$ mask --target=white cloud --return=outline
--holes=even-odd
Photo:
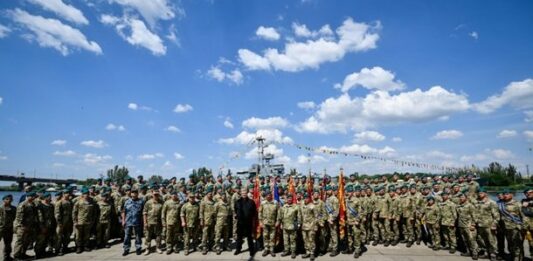
[[[523,132],[523,134],[527,139],[529,141],[533,141],[533,130],[527,130]]]
[[[81,141],[81,145],[88,147],[97,148],[102,148],[108,146],[103,140],[97,140],[99,141],[91,140]]]
[[[71,150],[68,150],[64,151],[56,151],[52,154],[55,156],[72,157],[77,155],[77,153]]]
[[[92,41],[88,41],[85,35],[77,29],[63,23],[57,19],[45,18],[41,16],[35,16],[17,8],[17,9],[8,11],[9,16],[16,22],[32,32],[23,35],[28,41],[35,41],[42,47],[49,47],[55,49],[65,56],[71,53],[73,49],[83,49],[98,54],[102,54],[102,50],[96,42]]]
[[[235,128],[234,127],[234,126],[230,119],[226,119],[223,124],[224,124],[225,127],[231,129]]]
[[[282,148],[278,148],[275,144],[268,145],[270,146],[265,147],[264,152],[266,154],[270,154],[274,155],[277,160],[280,160],[280,158],[284,157],[284,151]],[[245,154],[245,159],[257,159],[258,155],[258,149],[259,148],[255,147],[249,151]]]
[[[270,40],[272,41],[279,40],[280,36],[280,35],[276,30],[276,29],[272,27],[268,27],[260,26],[256,31],[256,35],[266,40]]]
[[[313,101],[305,101],[303,102],[299,102],[297,105],[298,107],[302,109],[309,110],[313,109],[317,106],[316,105]]]
[[[463,134],[461,131],[455,130],[444,130],[436,133],[436,134],[431,138],[436,140],[447,139],[455,139],[459,138],[463,136]]]
[[[385,140],[386,137],[380,133],[376,131],[363,131],[358,133],[357,133],[354,135],[355,139],[356,142],[369,141],[381,141]]]
[[[321,36],[327,37],[335,35],[334,34],[334,33],[330,26],[327,24],[323,26],[317,31],[313,31],[309,30],[305,24],[292,23],[292,28],[296,36],[299,37],[313,38]]]
[[[128,106],[128,108],[132,110],[136,110],[138,109],[138,105],[135,103],[129,103]]]
[[[169,126],[164,130],[171,132],[178,133],[182,131],[177,127],[172,125],[171,125]]]
[[[347,146],[343,146],[338,149],[339,152],[344,153],[362,154],[366,155],[370,154],[391,155],[395,154],[395,149],[392,148],[388,146],[386,146],[381,149],[375,148],[365,144],[362,145],[358,144],[354,144]]]
[[[66,20],[78,24],[84,25],[88,25],[90,23],[80,10],[71,5],[65,3],[61,0],[30,0],[30,2],[40,6],[44,9],[52,12]]]
[[[383,91],[376,91],[369,94],[365,97],[356,97],[352,98],[347,92],[336,98],[332,97],[327,99],[318,106],[318,110],[309,118],[305,121],[299,124],[297,130],[301,132],[329,133],[334,132],[345,132],[348,130],[363,130],[369,128],[374,128],[381,125],[394,124],[408,122],[425,122],[438,119],[453,113],[465,111],[470,107],[466,96],[451,92],[439,86],[435,86],[426,91],[418,89],[411,91],[393,95]]]
[[[242,122],[242,126],[246,128],[255,129],[269,129],[284,128],[289,126],[289,122],[285,119],[280,117],[261,118],[252,117]]]
[[[144,154],[138,155],[137,159],[138,158],[140,160],[152,160],[157,158],[161,158],[164,157],[164,154],[160,153],[157,153],[153,154]]]
[[[57,139],[59,140],[55,140],[51,142],[51,145],[62,146],[63,146],[68,142],[65,140]]]
[[[128,105],[128,109],[136,111],[136,110],[153,111],[157,111],[152,108],[147,106],[143,106],[136,103],[129,103]]]
[[[460,158],[460,161],[465,162],[473,163],[474,162],[484,161],[488,158],[487,155],[486,155],[482,153],[478,153],[480,154],[470,155],[465,155]]]
[[[533,79],[528,79],[518,82],[512,82],[506,86],[501,94],[494,95],[481,102],[474,105],[474,109],[481,113],[490,113],[506,105],[509,105],[515,108],[524,109],[533,108]]]
[[[193,110],[193,107],[191,105],[187,104],[177,104],[173,111],[176,113],[183,113],[188,112]]]
[[[268,143],[272,142],[277,143],[292,144],[293,140],[289,137],[285,136],[284,137],[282,132],[276,129],[258,129],[255,133],[243,131],[235,137],[231,138],[219,139],[218,143],[227,144],[239,144],[246,145],[254,141],[256,137],[262,137],[266,139]]]
[[[174,157],[176,160],[180,160],[185,158],[179,153],[175,152],[174,155]]]
[[[486,152],[490,153],[492,156],[500,160],[503,160],[513,158],[514,156],[512,152],[508,150],[502,149],[492,149],[494,150],[487,149]]]
[[[533,110],[529,110],[531,111],[524,111],[525,117],[524,121],[527,122],[533,122]],[[0,98],[0,105],[1,103],[1,96]]]
[[[167,160],[162,166],[163,171],[164,170],[168,170],[173,168],[174,166],[171,162]]]
[[[375,25],[354,22],[352,18],[348,18],[343,23],[336,31],[338,41],[331,36],[321,36],[317,39],[310,39],[301,42],[295,41],[288,41],[282,51],[274,48],[269,48],[263,51],[264,55],[259,55],[247,49],[240,49],[238,52],[240,62],[244,64],[249,70],[269,70],[271,67],[276,70],[291,72],[296,72],[308,69],[317,69],[322,63],[329,62],[335,62],[341,59],[348,53],[365,51],[376,48],[376,43],[379,38],[377,31],[382,27],[378,21]]]
[[[503,130],[498,134],[498,138],[508,138],[513,137],[517,135],[517,132],[514,130]]]
[[[297,163],[301,165],[308,164],[309,162],[312,164],[317,163],[321,163],[329,161],[324,157],[320,155],[315,155],[309,156],[303,155],[299,155],[297,159]]]
[[[139,46],[147,49],[151,51],[153,55],[157,56],[161,56],[166,54],[166,47],[163,43],[162,39],[158,35],[151,32],[146,26],[144,22],[134,17],[131,17],[126,15],[122,18],[116,17],[109,15],[105,14],[101,16],[100,20],[103,24],[115,26],[117,33],[125,40],[130,44],[134,46]]]
[[[355,72],[346,76],[342,84],[335,84],[335,88],[340,88],[344,93],[355,87],[360,86],[371,90],[373,89],[385,91],[390,91],[401,90],[405,88],[405,84],[398,80],[395,80],[395,75],[391,72],[384,69],[380,67],[373,67],[372,69],[364,68],[359,71],[361,72]]]
[[[473,32],[469,33],[469,36],[476,40],[478,40],[479,36],[477,32],[475,31],[471,31]]]
[[[7,36],[11,31],[11,29],[1,24],[0,25],[0,38],[3,38]]]
[[[105,129],[111,131],[115,131],[113,130],[120,131],[124,131],[127,129],[122,125],[116,125],[112,123],[110,123],[106,125]]]
[[[113,158],[109,155],[101,155],[89,153],[83,156],[83,162],[86,164],[91,166],[96,165],[102,164],[112,159]]]
[[[441,159],[450,160],[454,158],[455,157],[451,154],[445,153],[441,151],[435,150],[428,153],[427,154],[430,158],[434,158]]]
[[[402,140],[402,138],[398,137],[393,137],[392,140],[394,142],[401,142]]]
[[[151,27],[155,26],[157,21],[162,20],[170,20],[176,17],[176,11],[179,16],[184,16],[185,14],[183,10],[177,6],[173,5],[172,1],[166,0],[152,0],[148,1],[144,0],[108,0],[109,2],[113,2],[119,4],[128,8],[134,9],[141,14]]]

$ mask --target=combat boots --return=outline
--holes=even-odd
[[[294,259],[296,258],[296,253],[294,252],[291,253],[291,258]]]
[[[281,257],[284,257],[289,255],[291,254],[287,251],[283,251],[285,252],[282,252]]]
[[[262,254],[263,257],[265,257],[271,252],[268,250],[264,250]]]
[[[310,261],[314,261],[315,259],[315,258],[314,254],[311,254],[310,257]]]
[[[81,247],[77,247],[76,250],[76,254],[81,254],[83,251]]]
[[[307,253],[301,256],[303,258],[309,258],[310,256],[311,255]]]

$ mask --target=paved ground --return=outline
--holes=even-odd
[[[231,252],[223,252],[220,256],[215,253],[209,253],[205,256],[198,252],[194,252],[185,257],[182,251],[178,254],[174,253],[170,255],[153,253],[148,256],[141,255],[137,256],[134,252],[125,257],[122,256],[122,244],[114,244],[111,248],[107,249],[94,250],[90,252],[85,252],[81,254],[70,253],[61,257],[52,257],[45,260],[73,260],[80,261],[91,260],[95,261],[104,260],[174,260],[178,259],[191,260],[248,260],[249,256],[247,252],[236,256]],[[401,245],[388,247],[378,246],[368,246],[368,251],[363,254],[358,260],[366,261],[370,260],[413,261],[425,261],[429,260],[434,261],[453,261],[455,260],[460,261],[473,260],[470,258],[462,257],[457,253],[452,255],[445,251],[433,251],[422,244],[421,246],[414,245],[410,248],[406,248],[405,245]],[[315,260],[354,260],[353,255],[346,255],[340,254],[333,258],[326,255],[318,258]],[[281,258],[279,253],[274,257],[262,257],[259,252],[253,260],[292,260],[290,256]],[[3,251],[3,241],[0,245],[0,251]],[[295,260],[303,260],[299,255]],[[28,251],[28,254],[33,255],[33,251]],[[526,246],[526,256],[529,256]]]

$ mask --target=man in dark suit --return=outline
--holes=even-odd
[[[241,198],[235,202],[235,211],[234,215],[236,216],[237,224],[237,241],[236,250],[234,254],[236,255],[240,254],[242,249],[243,237],[246,237],[249,248],[250,257],[252,258],[255,254],[255,249],[252,236],[252,231],[255,229],[253,225],[257,217],[257,212],[256,205],[254,201],[248,197],[248,191],[244,188],[241,192]]]

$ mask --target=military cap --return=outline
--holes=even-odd
[[[486,193],[487,192],[485,188],[483,187],[479,187],[477,192],[480,193]]]
[[[103,181],[108,182],[113,181],[109,178],[107,178]]]
[[[359,192],[357,191],[361,191],[361,186],[357,185],[353,186],[354,191]]]
[[[449,193],[445,191],[444,190],[441,194],[441,196],[449,195]]]
[[[390,191],[396,190],[396,189],[395,185],[389,185],[388,190],[389,188],[389,192]]]
[[[171,195],[174,196],[172,195],[177,195],[177,191],[174,190],[170,192],[170,196]]]
[[[144,184],[141,184],[139,187],[140,190],[147,190],[148,189],[148,185]]]
[[[47,198],[51,197],[51,194],[48,192],[44,192],[43,194],[43,198]]]
[[[214,186],[211,185],[207,186],[206,191],[208,193],[212,192],[213,191],[213,187]]]
[[[383,189],[381,186],[377,186],[372,190],[375,192],[377,192]]]
[[[330,185],[326,185],[325,188],[326,191],[328,191],[332,190],[332,186]]]
[[[503,194],[512,194],[512,191],[511,193],[510,189],[507,188],[503,190]]]
[[[457,193],[458,198],[459,197],[466,196],[466,194],[462,192],[458,192],[460,193]]]
[[[110,192],[106,190],[102,193],[102,197],[103,195],[105,197],[110,195]]]
[[[159,189],[159,185],[157,184],[152,184],[150,187],[150,189],[154,190],[158,190]]]
[[[428,201],[433,200],[434,202],[435,198],[432,196],[427,196],[426,200]]]
[[[452,185],[452,189],[454,187],[459,187],[459,184],[457,183],[453,183]]]
[[[88,194],[89,193],[89,189],[86,187],[82,187],[81,192],[83,194]]]
[[[189,173],[189,178],[194,178],[195,176],[195,175],[191,173],[190,175]]]
[[[4,200],[8,198],[14,199],[12,198],[14,197],[10,194],[6,194],[8,195],[4,195],[2,198],[2,200]]]
[[[124,191],[131,191],[131,186],[127,185],[124,186]]]
[[[25,196],[29,197],[33,197],[37,196],[36,192],[32,191],[29,192],[25,194],[27,195]]]
[[[138,175],[137,178],[139,179],[143,179],[143,175]]]
[[[132,193],[138,193],[138,189],[134,188],[131,188],[130,191]]]
[[[128,176],[127,175],[126,180],[132,180],[134,179],[130,176]]]
[[[350,174],[350,177],[356,177],[358,176],[354,173]]]
[[[223,176],[219,174],[217,177],[217,179],[219,179],[223,178]]]
[[[408,185],[406,184],[404,184],[400,186],[401,189],[408,188]]]
[[[345,189],[347,193],[348,192],[353,192],[353,186],[351,185],[347,185]]]
[[[56,198],[57,197],[63,196],[64,192],[62,189],[61,191],[57,191],[55,194]]]
[[[529,187],[531,188],[526,188],[523,193],[525,194],[529,192],[529,191],[533,191],[533,188]]]

